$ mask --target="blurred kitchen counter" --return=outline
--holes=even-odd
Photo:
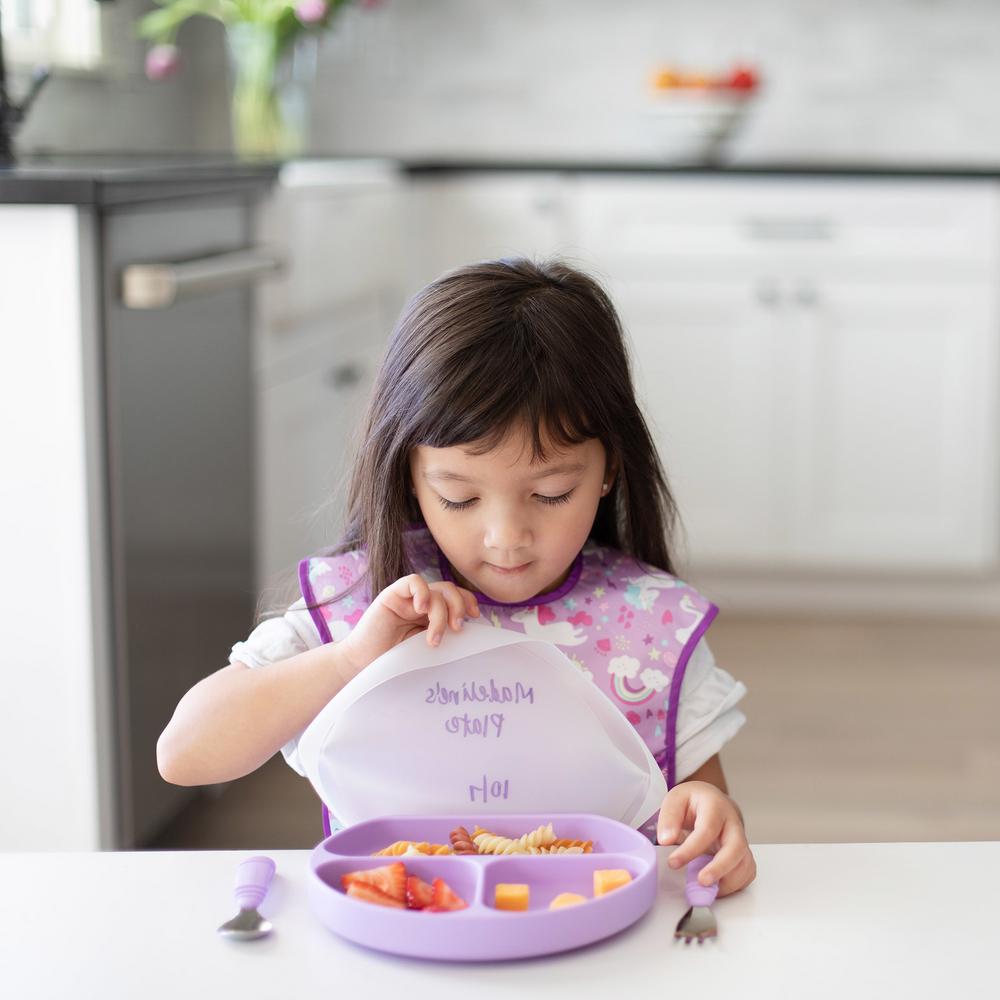
[[[252,189],[276,179],[284,163],[272,160],[246,161],[227,156],[103,155],[64,155],[30,155],[9,166],[0,166],[0,203],[116,205],[164,197],[208,194],[242,185]],[[396,165],[407,174],[420,175],[472,172],[543,172],[717,175],[897,178],[1000,178],[1000,163],[994,165],[785,162],[747,162],[690,164],[655,161],[584,159],[561,160],[381,157],[316,157],[293,160],[297,169],[306,168],[319,178],[325,166],[334,171],[378,161]]]
[[[699,164],[628,160],[575,159],[571,160],[489,159],[424,159],[403,157],[399,161],[406,172],[419,174],[482,171],[515,171],[664,174],[795,175],[811,176],[912,178],[1000,178],[1000,163],[990,165],[857,163],[843,162],[724,162]]]
[[[229,194],[243,190],[258,193],[262,185],[272,183],[282,165],[273,161],[245,162],[227,157],[189,157],[108,155],[70,156],[51,155],[25,158],[10,166],[0,166],[0,204],[65,204],[110,206],[168,198],[210,195],[222,192]]]

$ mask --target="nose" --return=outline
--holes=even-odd
[[[529,526],[523,521],[513,516],[501,516],[492,518],[486,529],[484,541],[486,548],[495,554],[499,563],[508,564],[517,562],[518,554],[528,548],[531,543],[531,534]]]

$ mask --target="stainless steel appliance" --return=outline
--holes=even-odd
[[[275,268],[277,262],[265,252],[253,249],[253,199],[245,190],[226,193],[224,183],[216,193],[119,204],[105,214],[102,228],[105,384],[117,765],[117,847],[143,847],[197,792],[165,783],[156,769],[156,740],[186,689],[225,663],[231,644],[252,629],[255,602],[252,365],[253,280]]]

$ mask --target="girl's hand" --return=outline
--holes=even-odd
[[[426,629],[428,645],[437,645],[448,626],[456,631],[461,630],[465,616],[479,617],[478,601],[471,592],[451,582],[427,582],[418,574],[412,574],[396,581],[376,596],[352,630],[339,644],[356,673],[393,647],[413,635]]]
[[[660,810],[657,827],[658,842],[662,845],[684,842],[669,855],[668,863],[671,868],[679,868],[701,854],[707,853],[716,855],[699,873],[699,884],[719,883],[719,898],[746,887],[756,877],[756,864],[747,841],[741,816],[735,802],[718,788],[707,782],[695,780],[678,783],[667,793]]]

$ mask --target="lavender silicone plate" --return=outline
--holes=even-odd
[[[621,823],[595,814],[545,814],[478,815],[472,811],[448,816],[399,816],[376,818],[339,831],[318,844],[310,856],[309,901],[314,912],[327,927],[351,941],[374,949],[414,957],[454,961],[498,960],[524,958],[580,947],[613,935],[642,917],[655,900],[657,881],[655,848],[643,834]],[[471,832],[477,823],[500,836],[519,837],[550,821],[557,838],[593,840],[592,853],[575,855],[443,855],[420,857],[371,857],[372,853],[402,839],[448,845],[450,831],[461,824]],[[440,876],[470,906],[453,912],[428,912],[390,908],[348,897],[341,887],[341,875],[360,869],[377,867],[400,860],[408,872],[429,882]],[[528,911],[501,911],[492,906],[497,883],[527,883],[531,889]],[[600,897],[593,898],[593,872],[598,869],[626,869],[633,881]],[[586,902],[550,911],[549,902],[564,891],[584,895]]]

